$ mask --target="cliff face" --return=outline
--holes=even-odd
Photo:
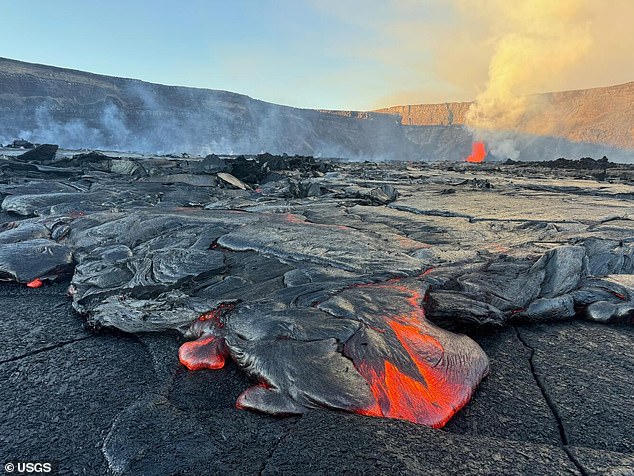
[[[533,95],[528,97],[528,108],[516,128],[518,132],[541,136],[549,136],[568,139],[577,142],[585,142],[634,149],[634,81],[622,85],[581,90]],[[378,113],[397,114],[401,117],[401,123],[405,125],[431,126],[446,125],[464,125],[465,116],[471,104],[469,101],[458,103],[428,104],[397,106],[377,110]]]
[[[402,125],[433,126],[440,126],[463,125],[465,121],[465,115],[471,104],[470,102],[460,102],[456,103],[430,104],[415,105],[395,106],[376,110],[377,113],[396,114],[400,116]]]
[[[488,133],[486,137],[474,137],[469,130],[461,126],[410,126],[406,128],[409,140],[419,145],[425,161],[438,159],[454,161],[463,161],[471,151],[471,145],[474,140],[484,140],[488,154],[488,160],[493,159],[503,160],[507,158],[512,158],[525,161],[532,161],[553,160],[561,157],[577,159],[583,157],[591,157],[596,159],[606,156],[613,162],[634,163],[634,150],[587,142],[574,142],[561,137],[551,136],[542,136],[519,132],[509,134],[508,132]]]
[[[522,130],[534,134],[545,134],[568,138],[574,141],[584,141],[634,149],[634,81],[622,85],[582,90],[552,93],[535,96],[521,126]]]
[[[367,120],[271,104],[242,95],[223,91],[167,86],[3,59],[0,60],[0,142],[7,142],[20,137],[36,142],[53,142],[69,148],[93,148],[136,151],[140,152],[249,153],[263,152],[378,159],[419,158],[419,148],[407,138],[405,131],[395,117],[378,114]]]
[[[276,105],[231,92],[162,85],[4,59],[0,58],[0,144],[23,138],[37,143],[52,142],[67,148],[83,148],[158,153],[185,152],[200,154],[213,153],[247,154],[265,152],[375,160],[462,160],[470,153],[473,137],[462,125],[470,103],[406,106],[373,112],[308,110]],[[586,156],[630,162],[634,161],[634,141],[627,142],[624,138],[632,135],[632,101],[626,104],[622,98],[633,92],[634,82],[627,87],[601,88],[602,93],[571,92],[540,96],[543,108],[551,106],[550,121],[541,113],[528,118],[524,129],[513,137],[491,138],[491,145],[498,140],[506,147],[511,142],[519,160],[536,160]],[[609,144],[631,144],[631,150],[616,149]],[[574,115],[561,105],[574,105]],[[497,156],[502,159],[508,155],[502,150]]]

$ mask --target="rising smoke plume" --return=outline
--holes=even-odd
[[[509,131],[515,129],[528,115],[538,113],[539,105],[534,103],[535,99],[522,93],[543,90],[554,78],[567,75],[573,66],[583,59],[589,50],[592,40],[588,23],[584,15],[584,0],[521,0],[514,2],[502,0],[481,0],[469,2],[470,8],[476,7],[478,12],[492,18],[495,25],[494,50],[489,64],[487,85],[484,90],[479,94],[467,113],[465,121],[476,137],[487,141],[491,152],[496,156],[517,159],[520,154]]]
[[[489,65],[488,80],[485,90],[479,95],[467,114],[466,121],[472,129],[512,129],[518,124],[531,105],[529,97],[520,94],[525,91],[542,89],[552,81],[552,77],[564,75],[586,55],[592,42],[589,26],[583,15],[584,0],[523,0],[512,2],[501,0],[482,0],[468,3],[472,6],[477,3],[478,11],[494,16],[503,27],[495,41],[495,49]]]

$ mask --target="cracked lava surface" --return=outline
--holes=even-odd
[[[583,318],[600,322],[631,322],[634,308],[634,247],[628,200],[621,197],[633,187],[625,183],[593,188],[571,176],[566,182],[520,177],[509,166],[509,179],[499,172],[493,184],[483,177],[486,169],[442,173],[426,165],[390,164],[361,165],[272,156],[194,159],[113,157],[94,153],[43,159],[4,158],[0,166],[4,177],[2,210],[12,218],[0,230],[0,274],[34,289],[70,273],[72,305],[94,327],[112,327],[131,333],[177,330],[191,340],[180,345],[179,360],[190,370],[219,369],[230,357],[255,383],[238,397],[236,407],[280,415],[299,414],[318,407],[405,420],[434,427],[442,426],[467,403],[489,368],[487,356],[470,337],[451,331],[483,326],[502,326],[509,322],[549,322]],[[246,184],[240,180],[238,169],[254,179]]]

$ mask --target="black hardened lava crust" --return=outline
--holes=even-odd
[[[244,157],[239,169],[231,170],[232,158],[212,157],[206,159],[130,158],[94,154],[85,161],[59,155],[52,163],[1,159],[3,204],[1,242],[27,252],[44,239],[70,249],[70,263],[62,253],[51,256],[64,266],[33,265],[3,256],[3,273],[20,281],[0,285],[0,332],[5,343],[0,352],[1,394],[0,452],[3,462],[53,460],[62,474],[631,474],[634,470],[631,399],[634,394],[631,313],[631,223],[632,171],[626,167],[608,168],[606,181],[576,170],[490,165],[357,164],[311,161],[301,166],[270,165]],[[196,319],[199,306],[176,292],[207,301],[245,286],[250,290],[227,315],[227,327],[249,299],[277,296],[285,289],[305,286],[306,307],[337,314],[344,298],[353,305],[359,295],[377,284],[422,278],[430,289],[425,307],[428,318],[450,329],[467,333],[487,354],[491,370],[467,405],[440,430],[409,422],[323,409],[282,417],[235,409],[236,399],[256,382],[229,358],[223,369],[188,371],[177,359],[189,313]],[[126,257],[114,246],[98,260],[72,242],[76,230],[95,216],[149,207],[155,211],[178,210],[185,216],[195,210],[285,217],[277,236],[259,232],[248,250],[236,250],[260,226],[249,220],[210,239],[207,248],[223,258],[199,273],[200,260],[186,268],[197,275],[180,281],[170,278],[171,260],[189,262],[163,254],[144,275],[97,286],[82,269],[98,274],[100,260]],[[316,260],[311,260],[300,232],[309,224],[341,227],[345,237],[368,238],[357,246],[334,243]],[[170,320],[159,321],[148,311],[137,322],[115,305],[114,297],[127,295],[124,305],[153,302]],[[354,249],[375,245],[371,271],[365,270],[367,256],[355,256]],[[279,257],[285,248],[278,238],[292,237],[292,255]],[[34,269],[41,273],[42,286],[26,287],[38,277],[27,274]],[[232,276],[222,289],[213,276]],[[336,231],[327,229],[321,235],[334,240]],[[304,305],[293,292],[295,306]],[[426,273],[418,277],[417,262]]]

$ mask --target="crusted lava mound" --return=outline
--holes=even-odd
[[[408,420],[438,428],[467,403],[488,369],[488,358],[472,339],[438,327],[467,329],[475,325],[504,325],[508,320],[537,321],[583,317],[603,322],[631,320],[634,310],[634,252],[632,228],[621,189],[612,194],[604,187],[575,195],[585,216],[552,194],[572,194],[570,185],[563,192],[550,183],[537,188],[534,180],[493,181],[479,188],[480,179],[403,164],[344,164],[297,157],[114,157],[98,153],[66,155],[53,151],[53,155],[33,153],[0,159],[3,223],[0,228],[0,278],[34,286],[72,274],[70,290],[74,307],[94,327],[113,327],[129,333],[178,330],[191,340],[181,346],[179,360],[192,370],[220,368],[231,357],[255,382],[239,397],[236,406],[276,414],[293,414],[320,407]],[[544,202],[544,210],[522,217],[529,201]],[[574,223],[564,214],[576,213]],[[499,206],[499,216],[488,216]]]
[[[199,338],[180,347],[180,360],[191,369],[223,367],[225,357],[230,356],[261,383],[248,389],[238,399],[236,406],[276,414],[296,414],[317,406],[346,410],[368,415],[404,419],[431,426],[441,426],[469,400],[478,382],[488,371],[487,356],[470,338],[445,331],[426,321],[422,307],[425,285],[412,278],[383,283],[352,286],[323,301],[303,309],[273,301],[241,306],[228,314],[218,311],[202,316],[189,331]]]

